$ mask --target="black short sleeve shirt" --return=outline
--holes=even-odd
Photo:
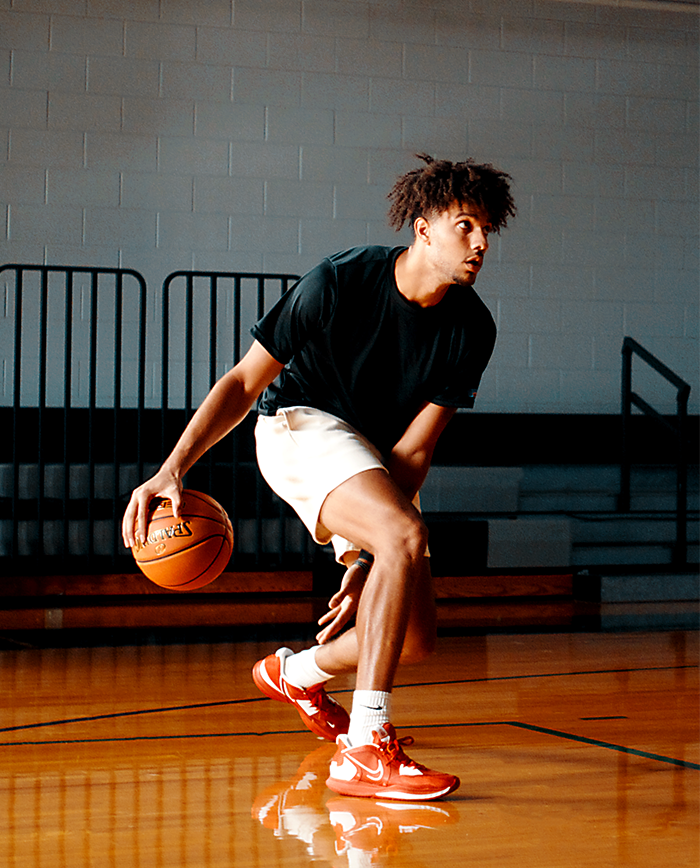
[[[493,350],[497,330],[490,312],[471,287],[454,285],[437,305],[425,309],[405,299],[396,286],[394,274],[395,260],[404,249],[369,246],[354,249],[328,257],[293,286],[252,329],[252,334],[277,361],[286,364],[279,381],[264,391],[258,412],[271,416],[282,406],[311,406],[344,419],[370,440],[384,454],[388,454],[425,402],[450,407],[472,407],[480,379]]]

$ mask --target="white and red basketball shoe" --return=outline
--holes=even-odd
[[[351,747],[343,734],[337,738],[337,749],[330,766],[330,775],[326,782],[328,788],[343,795],[409,801],[425,801],[440,798],[455,790],[460,784],[459,777],[430,770],[409,758],[404,752],[403,747],[413,744],[413,737],[397,738],[394,728],[389,722],[374,731],[374,744]]]
[[[323,682],[304,689],[289,684],[284,677],[284,660],[294,652],[287,648],[281,648],[275,653],[257,662],[253,667],[252,676],[257,687],[269,698],[292,704],[298,711],[304,724],[317,736],[334,742],[339,735],[347,733],[349,726],[349,715],[343,707],[326,693]]]

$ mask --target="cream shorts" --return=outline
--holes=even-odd
[[[259,416],[255,430],[258,464],[263,477],[273,490],[294,509],[317,543],[324,545],[331,542],[338,562],[347,551],[359,551],[361,547],[334,534],[319,521],[320,510],[328,494],[351,477],[370,469],[386,469],[376,448],[349,424],[330,414],[309,407],[291,407],[278,410],[275,416]]]

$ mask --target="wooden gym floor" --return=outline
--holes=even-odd
[[[416,739],[408,754],[430,766],[459,774],[463,786],[444,801],[414,805],[337,797],[323,785],[333,746],[313,739],[290,707],[259,697],[248,675],[253,662],[279,646],[270,642],[70,648],[19,648],[0,651],[0,865],[11,868],[273,868],[284,866],[511,866],[539,868],[698,865],[699,722],[698,709],[698,633],[677,631],[652,633],[443,636],[430,663],[401,670],[394,701],[396,726]],[[338,698],[349,702],[351,682],[336,681]]]

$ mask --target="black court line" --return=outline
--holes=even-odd
[[[472,679],[461,679],[449,681],[423,682],[395,685],[394,689],[409,687],[422,687],[448,685],[507,681],[565,677],[605,674],[621,674],[632,673],[677,670],[698,669],[698,664],[679,665],[670,666],[591,670],[532,674],[505,676],[487,677]],[[352,692],[350,689],[345,691],[334,691],[335,693]]]
[[[617,715],[619,716],[604,716],[586,717],[582,717],[578,719],[585,721],[596,721],[619,720],[623,720],[630,719],[626,716]]]
[[[686,768],[700,770],[700,764],[630,748],[586,737],[516,721],[500,721],[489,724],[484,723],[479,725],[501,725],[524,729],[611,750],[621,752]],[[431,724],[429,728],[456,728],[475,725],[474,724],[447,723],[443,724]]]
[[[199,733],[160,735],[118,736],[94,738],[60,739],[14,742],[0,742],[0,747],[53,745],[64,744],[75,744],[170,740],[221,738],[248,737],[253,736],[257,737],[298,734],[310,734],[306,727],[294,730],[244,731],[210,733]],[[454,724],[425,724],[412,727],[416,729],[455,727],[467,728],[509,725],[510,721],[486,721],[482,722],[465,722]]]
[[[0,728],[0,733],[14,732],[54,726],[147,715],[235,705],[267,701],[267,696],[258,697],[146,709],[139,709],[130,711],[55,720]],[[403,688],[441,686],[480,683],[602,674],[611,674],[692,669],[699,668],[695,663],[681,666],[647,667],[605,670],[586,670],[571,672],[540,673],[508,676],[486,677],[471,679],[463,679],[402,684],[395,685],[394,690]],[[329,691],[335,694],[352,693],[354,688]]]
[[[533,725],[512,721],[508,725],[520,728],[586,744],[631,755],[654,760],[685,768],[700,769],[700,764],[672,758],[598,740]]]
[[[100,743],[142,742],[155,741],[167,741],[171,740],[225,738],[253,736],[258,737],[274,735],[308,734],[309,730],[305,728],[296,730],[250,731],[211,733],[201,733],[158,735],[127,736],[96,738],[68,739],[59,739],[36,741],[8,742],[0,742],[0,747],[29,746],[85,744]]]
[[[258,702],[264,701],[267,697],[263,697],[211,702],[170,707],[138,710],[64,719],[0,728],[0,733],[28,730],[66,724],[92,722],[102,720],[113,719],[163,713],[216,707]]]
[[[439,724],[423,724],[412,728],[419,729],[466,728],[499,726],[510,726],[581,743],[676,766],[683,768],[700,770],[700,764],[665,756],[620,745],[517,721],[485,721],[479,722],[445,723]],[[129,736],[103,738],[59,739],[40,741],[0,742],[0,747],[39,746],[160,741],[170,741],[174,740],[249,737],[253,736],[257,737],[299,734],[305,734],[309,731],[305,728],[294,730],[249,731],[169,735]]]

